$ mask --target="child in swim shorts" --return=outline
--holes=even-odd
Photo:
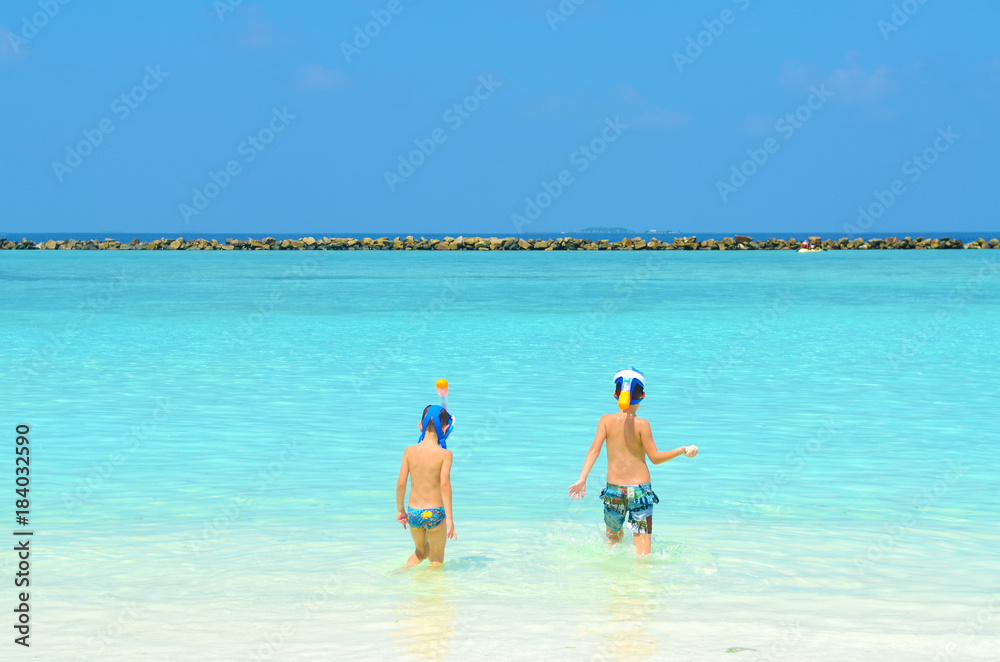
[[[440,566],[443,562],[446,538],[457,538],[452,517],[452,492],[450,480],[450,471],[453,459],[452,452],[446,449],[446,441],[455,420],[443,407],[435,405],[425,408],[419,427],[421,433],[418,443],[407,448],[404,453],[396,490],[397,520],[405,528],[409,524],[416,551],[406,561],[405,568],[409,568],[429,558],[431,567]],[[403,506],[408,477],[410,484],[409,506],[405,511]]]
[[[579,478],[569,489],[570,498],[583,499],[585,492],[587,478],[601,452],[602,446],[607,442],[608,467],[607,485],[601,494],[604,505],[604,518],[609,544],[621,543],[624,527],[632,533],[636,551],[640,555],[649,555],[651,547],[652,519],[653,506],[660,501],[652,489],[650,474],[645,461],[647,457],[656,465],[680,456],[695,457],[698,451],[697,446],[687,446],[667,451],[657,451],[648,421],[637,417],[636,412],[645,395],[646,382],[643,374],[631,367],[614,375],[615,395],[619,405],[620,412],[602,416]]]

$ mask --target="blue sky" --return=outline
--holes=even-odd
[[[135,231],[191,236],[222,233],[415,233],[514,234],[608,226],[693,232],[816,231],[839,236],[861,223],[868,234],[997,229],[1000,79],[999,4],[988,2],[845,0],[836,3],[748,0],[655,3],[594,0],[251,2],[201,0],[161,3],[7,0],[0,11],[0,84],[4,122],[0,142],[0,232]]]

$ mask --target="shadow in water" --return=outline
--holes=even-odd
[[[714,565],[709,554],[677,544],[654,544],[653,555],[639,558],[624,542],[609,553],[607,549],[598,566],[600,587],[603,597],[599,614],[600,624],[588,630],[598,641],[593,653],[584,658],[591,661],[669,659],[673,652],[665,642],[674,641],[692,642],[693,638],[673,623],[672,615],[680,616],[679,607],[675,606],[682,596],[692,591],[696,581],[692,574],[705,556]]]
[[[663,599],[668,598],[669,590],[656,580],[656,568],[645,559],[618,559],[616,564],[606,567],[605,578],[605,599],[602,606],[604,631],[602,643],[591,660],[639,660],[660,659],[663,654],[654,621]],[[619,564],[623,561],[630,564],[624,567]]]
[[[396,610],[396,626],[391,633],[397,646],[408,652],[413,659],[428,660],[443,660],[448,658],[454,633],[455,611],[446,570],[418,567],[406,572],[406,586],[400,590],[402,598]]]

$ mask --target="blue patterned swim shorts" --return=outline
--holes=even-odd
[[[650,534],[652,529],[652,506],[660,501],[651,488],[651,484],[627,485],[617,485],[608,483],[606,488],[600,493],[604,504],[604,517],[606,525],[615,533],[622,529],[623,524],[634,534]]]
[[[443,507],[421,509],[407,508],[407,515],[410,526],[414,529],[432,529],[436,527],[444,521],[446,517],[445,510]]]

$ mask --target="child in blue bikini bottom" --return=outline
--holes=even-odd
[[[407,508],[407,518],[410,526],[414,529],[433,529],[442,523],[446,517],[445,509],[441,507],[435,508],[417,509],[411,508]]]

